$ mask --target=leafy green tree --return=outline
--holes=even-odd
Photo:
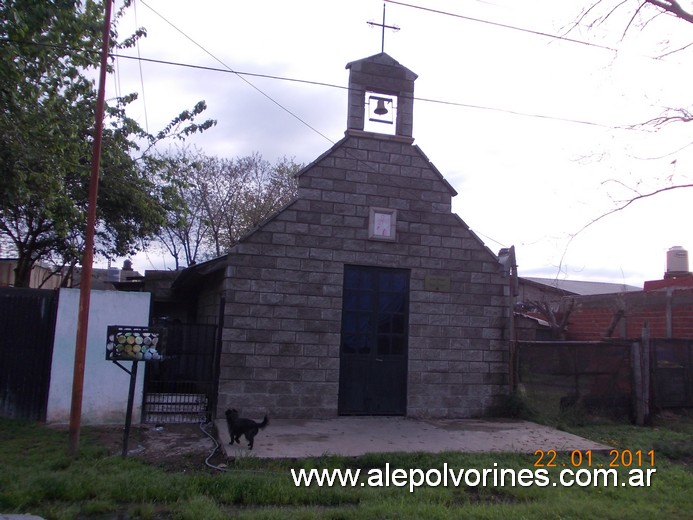
[[[0,238],[4,255],[11,253],[17,257],[15,285],[27,285],[32,267],[37,261],[52,260],[74,267],[80,260],[83,248],[96,100],[96,89],[89,72],[99,66],[100,35],[103,24],[103,5],[93,0],[5,0],[0,3]],[[215,124],[210,119],[198,125],[194,120],[206,109],[204,101],[176,116],[159,134],[148,134],[126,114],[126,108],[137,96],[120,97],[106,107],[100,176],[95,252],[108,258],[128,255],[143,247],[164,223],[166,215],[159,186],[152,175],[158,169],[158,160],[152,151],[157,142],[170,137],[183,138],[192,133],[205,130]],[[112,31],[112,50],[133,44],[147,33],[142,29],[119,44],[115,27],[123,12],[122,8],[115,16]]]

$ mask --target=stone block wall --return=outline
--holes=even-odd
[[[219,412],[233,406],[252,416],[269,415],[288,418],[323,418],[337,415],[343,271],[346,264],[410,269],[410,296],[407,415],[415,417],[471,417],[492,413],[503,403],[508,387],[508,346],[502,335],[507,319],[505,285],[496,258],[452,211],[451,198],[455,192],[416,146],[381,137],[348,136],[301,173],[298,199],[236,245],[230,254],[225,283],[226,299],[219,393]],[[397,209],[397,241],[391,242],[368,240],[368,223],[370,207]],[[427,277],[441,277],[449,281],[449,287],[437,288],[426,283]]]

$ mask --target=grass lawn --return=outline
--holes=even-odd
[[[48,519],[81,518],[221,519],[226,518],[279,519],[454,518],[647,519],[662,518],[673,519],[693,517],[693,417],[668,415],[650,427],[638,428],[625,424],[604,423],[566,428],[574,433],[617,447],[619,486],[595,485],[566,487],[557,482],[562,469],[584,470],[580,476],[587,478],[589,470],[608,469],[615,455],[593,453],[590,467],[585,453],[580,465],[567,454],[557,454],[553,466],[535,467],[539,456],[514,454],[466,454],[454,452],[439,454],[375,454],[356,458],[326,457],[294,461],[260,460],[249,457],[230,463],[226,472],[199,471],[173,472],[133,459],[110,455],[88,428],[82,430],[80,457],[73,459],[67,455],[67,433],[32,423],[0,419],[0,513],[32,513]],[[410,492],[408,480],[404,486],[356,486],[295,487],[290,469],[349,469],[361,471],[361,483],[374,482],[387,464],[409,476],[409,470],[459,469],[489,470],[486,485],[424,485]],[[546,470],[546,485],[515,486],[493,482],[493,470]],[[642,453],[641,469],[651,469],[649,450],[654,450],[654,473],[649,487],[621,486],[628,481],[628,472],[638,466],[637,453]],[[630,453],[635,456],[631,467],[623,467]],[[547,465],[554,454],[548,454],[540,462]]]

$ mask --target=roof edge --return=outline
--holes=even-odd
[[[446,186],[450,192],[453,197],[459,194],[458,193],[438,169],[430,160],[427,156],[421,149],[418,145],[413,145],[413,147],[421,156],[426,162],[432,170],[440,179]]]

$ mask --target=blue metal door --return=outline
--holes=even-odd
[[[345,266],[343,293],[342,326],[340,354],[339,413],[343,415],[406,415],[409,295],[409,270],[359,266]]]

